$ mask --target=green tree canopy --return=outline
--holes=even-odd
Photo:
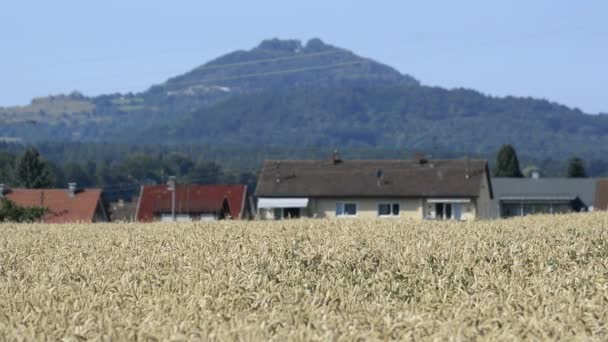
[[[569,178],[582,178],[587,177],[586,169],[585,169],[583,160],[582,159],[578,157],[574,157],[569,160],[569,162],[567,174]]]
[[[43,160],[38,151],[34,148],[28,148],[18,160],[17,162],[16,173],[17,182],[22,186],[29,188],[45,188],[53,186],[53,178],[50,166],[47,162]]]
[[[15,222],[32,222],[37,221],[44,216],[47,211],[45,208],[39,207],[22,207],[17,205],[5,198],[1,198],[0,201],[0,222],[6,222],[4,221]]]
[[[506,144],[507,145],[502,145],[498,153],[496,162],[496,166],[494,170],[494,177],[524,177],[520,169],[518,158],[515,150],[512,145]]]

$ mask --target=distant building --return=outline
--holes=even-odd
[[[608,210],[608,179],[599,179],[597,183],[595,195],[594,210],[600,210],[604,211]]]
[[[493,216],[504,218],[534,214],[554,214],[587,211],[593,210],[595,197],[597,180],[592,178],[537,178],[493,178],[492,182],[495,196],[492,204]]]
[[[426,160],[422,157],[415,160],[341,160],[337,154],[330,160],[281,160],[265,161],[257,185],[257,217],[261,219],[279,219],[305,217],[327,218],[388,218],[450,220],[468,220],[490,217],[490,202],[493,196],[487,162],[482,160]]]
[[[175,200],[173,205],[173,193],[167,185],[153,185],[142,187],[138,202],[135,216],[138,221],[148,222],[153,221],[172,221],[172,206],[174,206],[176,221],[196,221],[215,220],[231,218],[236,219],[246,218],[247,214],[246,200],[247,192],[247,185],[175,185]]]
[[[80,223],[105,222],[108,220],[106,212],[101,200],[102,189],[82,189],[78,188],[76,183],[69,183],[68,189],[29,189],[15,188],[11,189],[3,185],[0,185],[0,197],[4,197],[17,205],[25,207],[45,207],[48,211],[42,219],[42,222],[49,223]]]
[[[115,222],[131,222],[136,221],[136,212],[138,201],[137,197],[131,200],[127,201],[123,199],[119,199],[115,201],[108,204],[107,209],[109,220]]]

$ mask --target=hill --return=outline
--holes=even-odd
[[[481,155],[494,153],[502,143],[513,143],[520,153],[534,159],[563,159],[576,155],[591,159],[603,159],[608,151],[608,115],[592,115],[545,100],[510,97],[500,98],[487,96],[472,90],[428,87],[388,66],[314,39],[303,45],[299,40],[265,40],[252,50],[232,52],[140,93],[134,94],[112,94],[89,98],[78,93],[39,99],[24,107],[0,108],[0,137],[6,140],[20,140],[29,143],[45,141],[68,142],[72,141],[107,142],[141,145],[151,144],[243,146],[264,148],[272,146],[321,148],[366,148],[393,150],[447,151],[456,154]]]

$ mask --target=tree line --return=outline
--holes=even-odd
[[[10,187],[37,188],[61,188],[66,187],[68,182],[76,182],[79,187],[100,187],[106,189],[105,193],[116,197],[127,196],[137,191],[141,184],[157,184],[166,183],[169,176],[176,176],[179,182],[184,183],[215,184],[247,184],[252,190],[255,185],[257,175],[252,172],[242,172],[227,170],[217,163],[203,160],[194,160],[180,153],[156,154],[135,153],[117,161],[106,160],[100,161],[91,160],[80,162],[70,161],[59,165],[44,158],[36,148],[31,147],[19,154],[14,154],[6,152],[0,152],[0,182]]]
[[[500,149],[497,155],[495,167],[493,171],[493,177],[532,177],[535,172],[539,177],[541,174],[541,170],[535,166],[529,166],[522,171],[520,168],[519,160],[514,147],[509,144],[505,144]],[[582,178],[587,177],[587,174],[583,160],[578,157],[574,157],[569,159],[566,173],[568,178]]]
[[[134,153],[118,160],[89,160],[81,162],[71,161],[60,164],[45,159],[35,147],[29,147],[19,154],[0,151],[0,182],[8,186],[30,188],[61,188],[66,186],[68,182],[75,182],[82,187],[100,187],[108,189],[110,193],[119,192],[121,188],[126,190],[135,189],[143,184],[161,184],[166,182],[169,176],[176,176],[179,182],[186,183],[215,184],[247,184],[252,191],[255,187],[257,176],[255,171],[240,171],[226,170],[216,162],[203,160],[194,160],[181,152],[159,153]],[[542,174],[540,167],[530,165],[522,170],[516,151],[512,145],[503,145],[498,152],[493,171],[494,177],[531,177],[534,172]],[[565,174],[569,177],[587,177],[587,173],[583,160],[574,156],[569,160]]]

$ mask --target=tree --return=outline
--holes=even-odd
[[[63,170],[64,177],[67,182],[75,182],[81,186],[89,186],[93,185],[95,173],[90,173],[83,168],[80,164],[73,162],[69,162],[64,165]]]
[[[32,222],[37,221],[44,216],[48,209],[41,207],[22,207],[17,205],[5,198],[1,198],[0,201],[0,222],[10,221],[11,222]]]
[[[20,185],[29,188],[44,188],[52,186],[53,180],[51,169],[47,162],[42,159],[38,151],[34,148],[28,148],[19,159],[17,162],[16,173],[17,180]]]
[[[574,157],[569,160],[569,164],[568,168],[567,175],[570,178],[583,178],[587,177],[587,174],[585,169],[584,164],[582,159],[578,157]]]
[[[524,177],[520,169],[519,163],[515,149],[511,145],[507,144],[506,145],[502,145],[498,153],[496,162],[496,166],[494,170],[494,177],[515,177],[519,178]]]
[[[9,184],[13,184],[14,180],[14,171],[13,167],[15,164],[15,156],[11,154],[4,152],[0,151],[0,183]]]

